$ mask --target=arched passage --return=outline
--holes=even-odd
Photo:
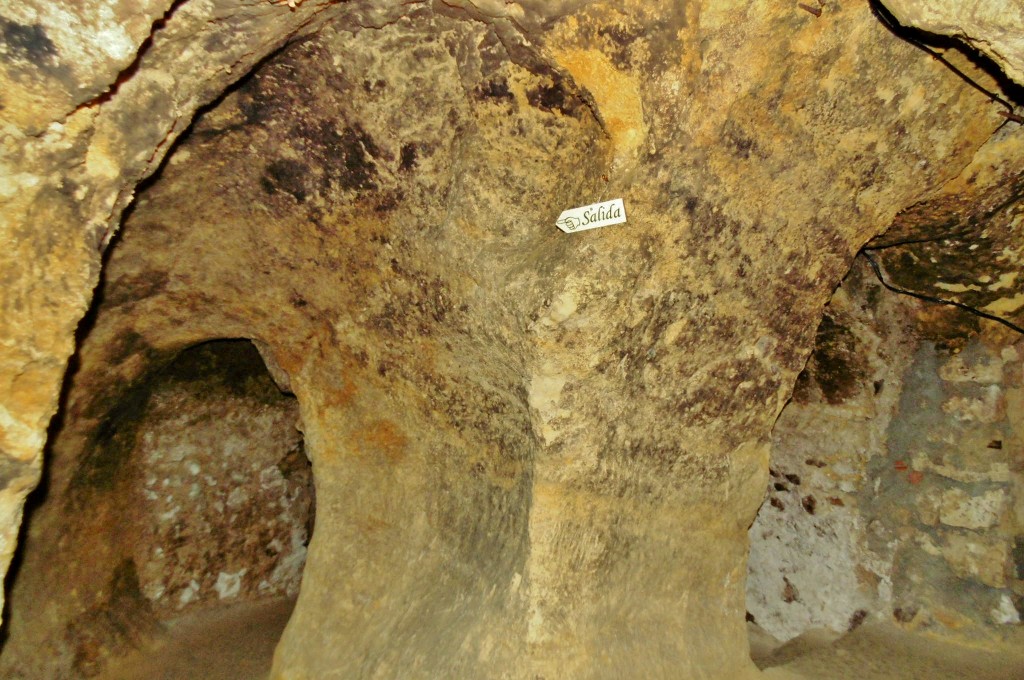
[[[552,11],[514,3],[413,3],[396,12],[360,2],[336,4],[337,22],[284,52],[197,122],[193,144],[173,159],[149,210],[134,213],[135,260],[115,252],[125,324],[159,347],[181,346],[182,319],[207,322],[183,343],[224,335],[275,338],[282,366],[319,382],[303,401],[322,485],[321,530],[310,562],[304,621],[283,648],[280,675],[466,677],[744,676],[742,587],[746,528],[767,472],[761,443],[805,355],[824,296],[835,284],[850,252],[896,210],[949,179],[998,124],[987,99],[886,33],[863,3],[819,8],[636,4],[620,11],[598,3],[551,3]],[[330,3],[247,4],[248,15],[224,15],[217,3],[185,3],[154,31],[152,51],[70,126],[31,114],[32,134],[47,129],[40,144],[72,150],[35,162],[36,142],[26,143],[25,165],[53,179],[22,178],[41,192],[17,204],[21,235],[12,262],[54,262],[11,279],[17,305],[31,297],[29,321],[5,333],[3,373],[27,384],[14,400],[23,475],[34,470],[38,431],[97,264],[123,204],[194,110],[254,61],[238,55],[263,53]],[[629,227],[565,238],[550,224],[562,209],[617,195],[629,204]],[[113,591],[141,592],[138,571],[117,570],[122,554],[104,547],[101,587],[80,597],[103,604]],[[140,350],[126,333],[111,332],[110,373],[135,376]],[[89,503],[78,505],[84,526],[102,526]],[[85,479],[104,480],[110,470],[101,464]]]
[[[1024,344],[1021,335],[961,310],[900,295],[884,288],[862,255],[831,300],[816,334],[815,349],[773,431],[770,477],[764,503],[750,531],[751,551],[746,590],[753,659],[762,667],[782,666],[811,676],[825,668],[830,677],[1010,678],[1021,672],[1024,662],[1012,649],[1019,637],[1022,611],[1018,504],[1022,487],[1018,473],[1021,411],[1020,382]],[[956,636],[985,640],[984,648],[956,647]]]
[[[54,462],[72,470],[35,509],[30,537],[11,591],[16,610],[3,658],[8,677],[44,677],[43,662],[53,668],[53,658],[41,659],[31,649],[42,645],[60,658],[56,666],[69,677],[191,677],[199,664],[227,677],[253,677],[268,670],[272,653],[298,592],[314,515],[312,473],[298,428],[298,401],[275,384],[253,342],[236,339],[204,342],[158,360],[89,427],[82,426],[82,412],[66,414],[62,428],[54,433]],[[31,599],[34,606],[16,606]]]

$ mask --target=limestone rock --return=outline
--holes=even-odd
[[[985,384],[1001,383],[1003,379],[1002,369],[1003,361],[979,361],[970,363],[960,354],[955,354],[939,369],[939,374],[942,379],[952,382],[973,382]]]
[[[140,181],[163,169],[139,195],[106,264],[89,333],[80,338],[77,370],[68,383],[64,425],[52,441],[50,493],[91,509],[65,527],[59,503],[39,512],[29,542],[43,548],[27,560],[0,669],[31,663],[76,669],[67,631],[87,640],[121,601],[148,617],[134,561],[122,561],[124,537],[90,532],[120,510],[102,480],[126,483],[121,476],[87,474],[113,413],[185,348],[214,339],[252,338],[296,399],[317,489],[316,523],[297,607],[276,655],[274,677],[746,677],[755,674],[746,654],[743,599],[747,533],[768,477],[768,434],[810,352],[823,308],[859,248],[903,211],[957,177],[1002,122],[985,97],[885,29],[864,3],[836,6],[818,18],[796,6],[706,2],[546,3],[251,3],[189,0],[175,5],[124,70],[121,51],[88,63],[97,80],[47,96],[42,80],[27,112],[1,113],[4,178],[0,375],[3,456],[13,462],[0,501],[3,560],[12,553],[22,498],[36,482],[47,423],[57,407],[62,375],[107,250]],[[622,196],[630,218],[622,227],[565,236],[552,227],[561,209]],[[202,590],[226,596],[251,586],[251,572],[226,564]],[[56,592],[51,570],[70,554],[89,554]],[[47,33],[63,65],[79,44]],[[110,93],[87,105],[76,99],[97,88]],[[79,7],[83,26],[102,2]],[[111,12],[97,28],[114,30],[118,14]],[[125,46],[143,36],[132,23]]]
[[[958,177],[933,194],[924,198],[897,216],[891,229],[871,244],[883,248],[877,253],[888,277],[899,287],[945,300],[953,300],[1020,325],[1024,319],[1024,279],[1021,269],[1024,253],[1021,249],[1022,209],[1016,178],[1024,174],[1024,138],[1017,123],[1008,123],[988,141]],[[969,330],[976,330],[980,320],[962,316],[959,324]]]
[[[1001,489],[990,490],[979,496],[972,496],[959,489],[950,489],[942,494],[939,519],[945,525],[970,529],[985,529],[994,527],[999,523],[1005,511],[1007,502],[1007,493]]]
[[[1024,7],[1012,0],[987,0],[975,3],[961,3],[954,0],[884,0],[884,5],[894,14],[901,24],[914,27],[930,33],[957,38],[989,57],[1005,71],[1008,76],[1019,84],[1024,84]]]
[[[983,327],[978,337],[963,338],[952,346],[937,339],[946,324],[928,320],[926,302],[884,290],[866,261],[857,263],[833,298],[817,333],[815,349],[773,431],[773,453],[766,501],[752,526],[747,606],[756,625],[783,641],[822,627],[841,633],[865,620],[894,618],[907,626],[928,625],[933,633],[993,636],[992,621],[1013,619],[1005,604],[1009,587],[1019,588],[1019,576],[1018,524],[1010,505],[1022,495],[1016,462],[1021,409],[1011,385],[1020,366],[1019,339],[1012,345],[993,323]],[[980,408],[988,394],[990,406],[1000,401],[1007,396],[1000,408]]]
[[[311,0],[294,13],[285,5],[200,2],[178,3],[164,16],[171,3],[110,3],[94,0],[69,8],[42,1],[5,5],[1,12],[3,108],[0,112],[0,239],[6,244],[0,253],[4,294],[0,301],[0,423],[0,453],[8,462],[0,493],[0,571],[4,571],[13,553],[25,495],[37,484],[47,426],[57,407],[62,376],[74,347],[74,331],[86,311],[99,276],[101,256],[117,229],[121,213],[132,199],[136,184],[156,170],[172,143],[203,104],[209,102],[268,53],[340,8]],[[354,23],[384,20],[389,11],[373,7],[348,5]]]
[[[949,534],[941,548],[942,556],[958,576],[967,579],[976,579],[985,584],[997,588],[1005,587],[1007,583],[1008,555],[1005,544],[999,541],[986,540],[969,534]]]

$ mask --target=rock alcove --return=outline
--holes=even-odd
[[[305,555],[297,604],[279,641],[271,634],[272,678],[791,678],[786,647],[749,658],[747,635],[790,638],[816,627],[863,630],[882,624],[996,644],[1015,635],[1020,609],[1020,343],[995,323],[946,313],[883,289],[858,253],[866,246],[897,286],[1020,322],[1022,143],[1015,86],[1023,21],[1007,3],[998,29],[949,7],[944,24],[912,2],[737,3],[439,2],[84,2],[65,12],[41,1],[0,8],[3,230],[0,370],[3,477],[0,554],[14,555],[24,499],[47,470],[8,589],[0,672],[13,678],[84,677],[120,672],[125,656],[149,649],[173,611],[292,593]],[[626,204],[627,225],[569,235],[552,226],[562,209],[620,196]],[[1020,659],[1007,652],[985,658],[996,673],[1015,673]],[[315,477],[315,534],[308,538]]]
[[[296,597],[314,517],[312,475],[297,426],[298,410],[294,397],[282,393],[267,371],[255,347],[247,340],[214,340],[160,356],[149,355],[138,380],[123,384],[84,363],[71,378],[60,424],[51,437],[49,456],[55,465],[37,500],[19,562],[12,571],[11,636],[5,655],[11,677],[92,677],[114,673],[135,650],[147,649],[157,633],[184,620],[208,618],[228,604],[259,603],[239,613],[259,617],[289,611]],[[101,325],[107,309],[100,303],[96,320]]]
[[[871,644],[886,650],[887,641],[878,639],[877,622],[897,622],[902,630],[927,630],[932,635],[965,635],[978,641],[1011,638],[1020,623],[1022,558],[1017,510],[1021,480],[1014,451],[1020,438],[1021,334],[961,311],[893,293],[882,286],[865,257],[860,257],[830,303],[816,336],[815,349],[773,431],[773,449],[767,498],[750,530],[751,552],[747,588],[754,658],[762,666],[788,662],[796,669],[821,672],[822,655],[857,652],[857,645]],[[889,673],[893,678],[927,669],[941,677],[1011,677],[1020,670],[1010,659],[986,661],[966,653],[960,663],[901,639],[907,664]],[[778,652],[778,640],[823,647],[794,662],[791,653]]]

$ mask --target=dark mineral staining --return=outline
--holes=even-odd
[[[635,24],[627,25],[617,24],[603,26],[596,31],[597,35],[605,39],[608,45],[605,49],[606,54],[611,58],[612,62],[621,68],[627,67],[637,42],[643,38],[645,27]]]
[[[1024,580],[1024,536],[1017,536],[1015,540],[1014,547],[1012,553],[1013,560],[1015,568],[1016,576],[1017,580]]]
[[[259,125],[267,122],[273,118],[278,111],[281,99],[275,91],[278,82],[273,73],[272,68],[261,69],[257,67],[248,75],[242,78],[234,88],[238,93],[237,105],[247,124]]]
[[[755,147],[755,143],[751,138],[744,136],[723,137],[736,156],[743,159],[749,159],[751,152]]]
[[[114,488],[135,444],[137,430],[148,405],[151,393],[150,386],[144,383],[132,387],[120,395],[121,399],[109,412],[96,431],[93,440],[87,448],[72,477],[71,486],[74,491],[84,491],[89,489],[108,490]],[[73,492],[68,501],[73,504],[79,500]]]
[[[817,459],[813,458],[809,458],[805,460],[805,464],[809,466],[820,468],[826,467],[826,463]]]
[[[1000,450],[1003,448],[1003,444],[1002,440],[992,440],[987,444],[987,448],[996,450]]]
[[[112,307],[137,302],[156,295],[163,291],[169,282],[169,276],[166,272],[151,270],[132,276],[126,276],[108,287],[104,295],[104,303]]]
[[[305,201],[307,194],[305,180],[310,170],[303,164],[297,161],[289,159],[279,159],[269,163],[265,168],[261,183],[262,188],[269,194],[281,191],[289,194],[299,201]]]
[[[816,510],[817,503],[816,499],[812,496],[809,495],[802,498],[801,503],[802,506],[807,513],[814,515]]]
[[[410,170],[415,166],[417,158],[417,148],[416,144],[410,142],[403,145],[400,150],[400,169],[404,171]]]
[[[684,423],[696,425],[706,424],[718,418],[745,411],[755,405],[763,404],[769,395],[773,394],[778,385],[777,379],[772,377],[758,381],[761,367],[754,359],[744,359],[716,366],[701,383],[690,388],[675,406]],[[756,383],[752,389],[738,391],[730,387],[746,380]]]
[[[766,157],[766,155],[759,147],[754,139],[734,120],[728,120],[723,127],[721,134],[721,139],[724,143],[732,152],[735,157],[745,160],[750,158],[753,155],[759,157]]]
[[[782,594],[783,601],[787,603],[791,603],[798,600],[799,594],[795,586],[785,577],[783,577],[785,585]]]
[[[848,631],[852,631],[861,625],[865,620],[868,614],[866,610],[858,609],[851,615],[848,626]]]
[[[785,509],[785,506],[782,501],[777,498],[773,497],[770,500],[770,505],[775,508],[781,511]]]
[[[113,362],[119,363],[137,355],[142,355],[148,363],[157,360],[157,352],[149,343],[144,336],[132,330],[128,330],[122,333],[111,343],[109,356]]]
[[[324,93],[295,77],[296,72],[321,59],[330,59],[322,44],[309,37],[294,42],[262,59],[247,76],[243,77],[229,92],[238,92],[237,106],[248,124],[264,124],[274,119],[287,120],[294,118],[298,109],[313,109],[324,100]],[[336,94],[348,90],[349,84],[334,73],[325,73],[324,77],[327,94]]]
[[[342,188],[348,190],[367,190],[375,188],[376,167],[371,158],[382,156],[381,152],[370,136],[357,124],[339,133],[333,121],[321,121],[311,130],[304,130],[303,134],[324,157],[326,177],[335,182]]]
[[[1001,271],[1000,263],[988,259],[983,250],[972,253],[969,265],[965,265],[960,257],[969,240],[985,241],[979,236],[965,235],[964,239],[946,240],[932,244],[917,244],[891,249],[881,258],[890,282],[900,288],[945,298],[943,291],[935,289],[935,281],[940,279],[953,283],[971,284],[974,280],[973,271]],[[926,313],[917,319],[917,331],[923,339],[934,342],[939,350],[952,353],[961,350],[971,338],[980,333],[980,317],[956,308],[940,305],[928,305]],[[989,302],[982,293],[968,291],[958,296],[959,301],[979,309]]]
[[[527,92],[527,98],[531,106],[547,112],[557,111],[566,116],[572,116],[579,107],[581,102],[572,93],[568,92],[561,81],[557,80],[552,84],[537,86]]]
[[[801,480],[799,475],[788,473],[783,476],[792,484],[795,485],[801,485]]]
[[[159,625],[149,600],[143,594],[135,565],[132,560],[125,560],[115,569],[107,589],[108,595],[87,610],[79,614],[66,630],[66,639],[72,643],[72,660],[76,677],[96,677],[112,657],[120,656],[140,647],[146,639],[158,630]]]
[[[908,623],[912,621],[917,614],[917,607],[898,607],[893,610],[893,616],[896,621],[903,623]]]
[[[782,483],[776,482],[773,486],[776,491],[788,491],[789,489],[786,485]]]
[[[378,199],[374,207],[375,212],[381,214],[389,212],[394,210],[398,207],[403,196],[402,192],[392,192],[381,195]]]
[[[756,620],[754,616],[751,612],[747,611],[745,615],[745,618],[746,622],[752,623],[756,623]]]
[[[858,341],[848,328],[838,324],[831,316],[825,315],[816,331],[815,348],[809,363],[810,374],[819,387],[826,401],[830,404],[839,404],[855,395],[866,376],[866,369],[858,361]]]
[[[504,100],[510,102],[514,102],[514,97],[508,85],[507,79],[503,78],[497,78],[480,84],[474,91],[474,96],[481,100],[493,99],[496,100]]]
[[[608,38],[617,45],[624,47],[628,47],[641,37],[642,29],[638,26],[609,25],[600,27],[597,34]]]
[[[715,204],[705,201],[698,201],[695,210],[695,225],[700,230],[692,232],[694,236],[701,240],[706,240],[710,238],[716,238],[723,241],[727,240],[732,244],[737,243],[739,234],[751,226],[734,219],[730,219],[724,212],[718,209]],[[777,294],[785,293],[785,288],[781,288]],[[710,258],[712,252],[708,251],[704,254]],[[737,260],[741,258],[737,254]]]
[[[0,17],[0,34],[3,38],[3,42],[7,47],[7,60],[14,60],[20,59],[32,63],[47,62],[55,65],[59,55],[55,45],[49,38],[42,26],[38,24],[24,25]]]

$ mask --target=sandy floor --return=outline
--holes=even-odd
[[[146,649],[137,652],[110,666],[99,680],[246,680],[262,680],[268,676],[274,650],[294,606],[294,600],[273,600],[261,603],[239,605],[184,617],[167,623],[167,632]]]
[[[911,633],[890,624],[865,625],[842,637],[822,632],[809,633],[780,647],[772,648],[771,639],[752,631],[751,638],[752,657],[759,667],[770,670],[765,674],[767,678],[786,678],[818,680],[1024,680],[1024,631],[1014,631],[1016,639],[1004,643],[969,646],[921,633]]]
[[[999,645],[967,646],[919,633],[909,633],[893,625],[868,624],[845,636],[814,631],[781,646],[754,626],[750,627],[751,655],[767,680],[1024,680],[1024,630],[1016,631],[1016,639]],[[275,600],[257,604],[246,604],[185,617],[168,623],[166,633],[148,649],[137,652],[108,669],[100,680],[224,680],[264,680],[268,674],[274,649],[295,603],[290,600]]]

